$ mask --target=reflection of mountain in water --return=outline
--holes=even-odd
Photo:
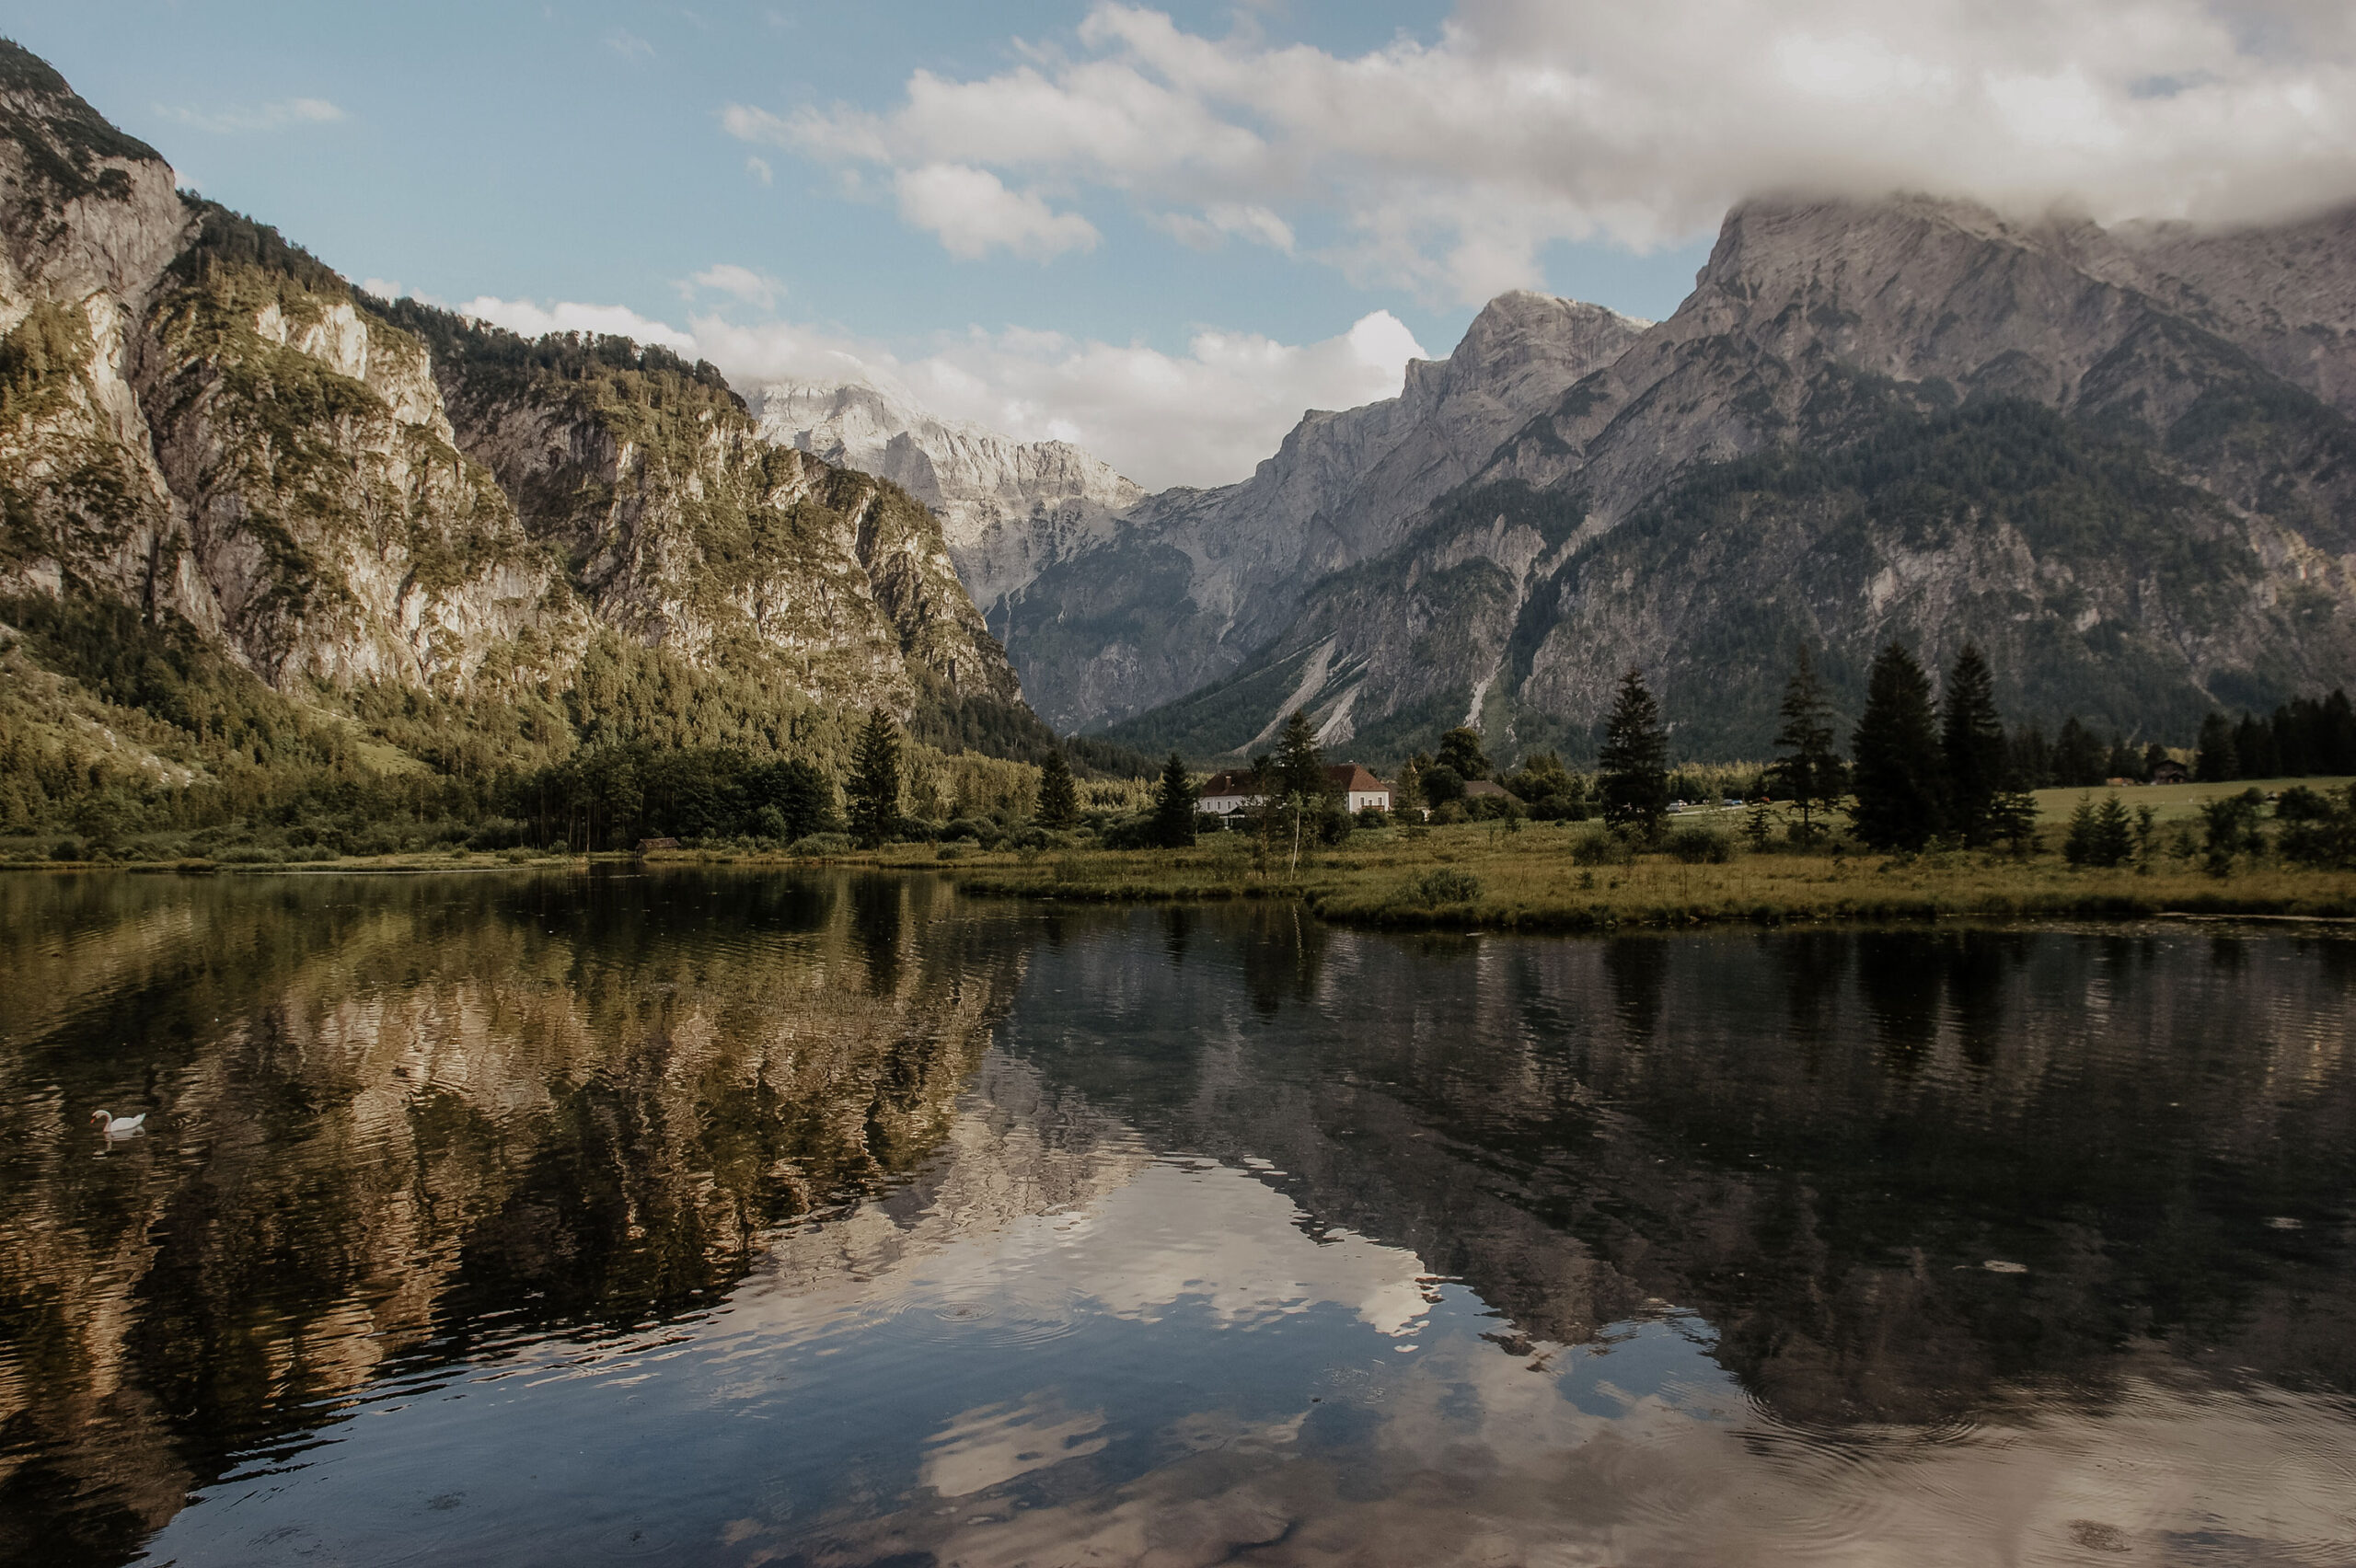
[[[9,961],[32,980],[0,1004],[0,1416],[17,1465],[0,1494],[0,1538],[39,1543],[46,1561],[120,1560],[234,1453],[318,1424],[365,1380],[539,1324],[642,1321],[731,1284],[750,1263],[763,1232],[793,1216],[884,1186],[937,1149],[953,1124],[952,1107],[1021,974],[1020,950],[977,921],[938,922],[947,892],[925,882],[621,879],[591,882],[448,878],[393,883],[291,880],[260,887],[125,879],[0,883],[0,925],[19,938]],[[92,1105],[156,1110],[154,1136],[98,1153],[79,1121]],[[39,1498],[80,1498],[70,1521]]]
[[[2299,1386],[2356,1390],[2356,1295],[2349,1212],[2310,1213],[2316,1194],[2356,1191],[2356,1066],[2348,1048],[2356,942],[1940,931],[1576,942],[1391,939],[1335,931],[1281,909],[1255,912],[1249,929],[1182,911],[1134,916],[1126,937],[1041,948],[1005,1041],[1017,1055],[1161,1141],[1275,1163],[1273,1176],[1319,1222],[1412,1249],[1434,1270],[1461,1276],[1529,1337],[1576,1343],[1661,1299],[1698,1311],[1718,1329],[1717,1356],[1776,1412],[1802,1421],[1947,1420],[2025,1378],[2109,1378],[2117,1352],[2147,1343]],[[1034,1029],[1032,1001],[1047,988],[1080,1002]],[[1077,1044],[1107,1036],[1134,1042],[1118,1063]]]

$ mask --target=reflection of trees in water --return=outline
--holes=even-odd
[[[1657,1032],[1668,957],[1665,940],[1652,936],[1615,939],[1604,944],[1603,963],[1611,983],[1615,1010],[1631,1043],[1649,1043]]]
[[[501,878],[191,883],[110,878],[110,891],[61,890],[75,995],[0,1002],[0,1155],[12,1203],[0,1216],[0,1411],[13,1449],[41,1452],[71,1480],[19,1474],[0,1494],[0,1537],[50,1541],[49,1561],[117,1561],[233,1452],[304,1427],[390,1362],[456,1355],[485,1323],[641,1320],[727,1284],[745,1267],[764,1228],[907,1172],[941,1142],[957,1094],[1020,974],[1021,952],[999,929],[968,920],[913,941],[949,894],[928,882],[895,881],[883,898],[822,882],[680,877],[539,882]],[[155,1070],[161,1103],[154,1135],[97,1159],[77,1121]],[[19,950],[53,940],[40,897],[12,885],[0,897]]]
[[[1202,924],[1193,941],[1241,946],[1258,1043],[1239,1050],[1174,1042],[1146,1074],[1057,1046],[1092,1036],[1084,997],[1118,994],[1134,1014],[1214,1012],[1198,963],[1184,986],[1123,939],[1073,945],[1053,974],[1078,1014],[1057,1032],[1018,1034],[1025,1058],[1175,1145],[1269,1160],[1314,1221],[1415,1249],[1436,1272],[1461,1274],[1529,1334],[1577,1340],[1656,1297],[1698,1309],[1720,1330],[1720,1358],[1792,1418],[1930,1420],[1976,1407],[1994,1386],[2059,1373],[2099,1389],[2119,1347],[2148,1336],[2227,1355],[2264,1374],[2356,1389],[2356,1279],[2328,1216],[2291,1232],[2263,1223],[2356,1186],[2356,1066],[2347,1057],[2351,964],[2212,963],[2205,939],[1942,930],[1670,940],[1435,942],[1331,933],[1319,962],[1337,980],[1307,997],[1265,982],[1291,960],[1258,921]],[[2027,1264],[2020,1275],[1985,1270],[1989,1259]]]
[[[1278,1012],[1288,1001],[1303,1002],[1314,997],[1331,929],[1294,902],[1248,904],[1239,917],[1251,933],[1241,949],[1246,989],[1253,1009],[1265,1016]]]

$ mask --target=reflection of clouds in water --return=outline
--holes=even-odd
[[[1183,1300],[1232,1327],[1336,1303],[1384,1335],[1409,1333],[1430,1309],[1416,1254],[1335,1229],[1313,1240],[1301,1230],[1304,1216],[1292,1201],[1248,1174],[1213,1162],[1157,1159],[1134,1135],[1112,1124],[1076,1127],[1061,1107],[1060,1138],[1051,1140],[1030,1117],[966,1113],[950,1129],[945,1155],[923,1185],[923,1206],[907,1215],[888,1198],[777,1239],[766,1269],[768,1285],[745,1294],[742,1309],[780,1328],[798,1321],[812,1332],[837,1327],[847,1297],[871,1316],[905,1310],[910,1301],[987,1301],[1017,1338],[1021,1325],[1052,1325],[1082,1312],[1150,1323]],[[981,1087],[996,1112],[1038,1092],[1030,1069],[994,1057],[983,1067]]]
[[[983,1406],[962,1412],[933,1437],[920,1470],[920,1482],[944,1497],[961,1497],[997,1487],[1034,1470],[1100,1452],[1105,1446],[1103,1411],[1067,1412],[1051,1398],[1036,1395],[1016,1405]]]
[[[1279,1426],[1238,1434],[1108,1491],[1006,1516],[942,1518],[936,1556],[973,1566],[1030,1562],[1210,1563],[1258,1544],[1253,1561],[1399,1563],[1670,1562],[1914,1565],[2172,1561],[2189,1552],[2218,1560],[2343,1564],[2356,1531],[2356,1438],[2326,1401],[2139,1382],[2107,1410],[2024,1414],[2016,1424],[1928,1434],[1894,1429],[1803,1434],[1767,1425],[1730,1387],[1709,1388],[1704,1363],[1692,1388],[1628,1398],[1619,1415],[1587,1414],[1561,1397],[1557,1381],[1476,1340],[1442,1343],[1390,1396],[1369,1454],[1333,1453]]]
[[[1248,1551],[1255,1561],[1342,1560],[1386,1563],[1672,1562],[1819,1564],[2050,1562],[2165,1558],[2192,1536],[2295,1562],[2338,1562],[2356,1531],[2356,1428],[2327,1400],[2140,1376],[2097,1407],[2024,1391],[1981,1426],[1801,1428],[1777,1422],[1709,1357],[1707,1327],[1680,1317],[1624,1326],[1601,1345],[1563,1346],[1497,1334],[1495,1319],[1438,1309],[1415,1254],[1344,1232],[1311,1237],[1294,1203],[1248,1172],[1207,1162],[1159,1159],[1111,1123],[1053,1146],[1029,1116],[963,1115],[920,1208],[894,1217],[881,1202],[826,1228],[839,1273],[827,1289],[815,1253],[793,1254],[791,1296],[756,1290],[738,1307],[838,1325],[846,1292],[877,1313],[974,1314],[1011,1346],[1022,1324],[1103,1316],[1150,1327],[1183,1302],[1234,1333],[1322,1305],[1342,1307],[1379,1334],[1415,1334],[1421,1355],[1334,1367],[1320,1401],[1271,1423],[1217,1407],[1185,1413],[1149,1435],[1160,1461],[1145,1473],[1043,1504],[1039,1479],[1060,1464],[1103,1455],[1113,1435],[1101,1402],[1044,1348],[1033,1395],[962,1411],[930,1439],[916,1491],[885,1516],[829,1526],[850,1549],[919,1549],[974,1566],[1032,1562],[1211,1563]],[[995,1088],[1019,1089],[1023,1070],[999,1063]]]

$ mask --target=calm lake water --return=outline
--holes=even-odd
[[[0,879],[0,1556],[38,1564],[1661,1563],[1724,1564],[2334,1563],[2356,1560],[2356,940],[2317,929],[2166,927],[1557,940],[1398,938],[1327,929],[1289,908],[1080,910],[967,901],[923,878],[676,875]],[[87,1117],[148,1113],[139,1136],[110,1141]]]

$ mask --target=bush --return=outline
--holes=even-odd
[[[79,841],[72,838],[62,838],[55,843],[50,853],[50,859],[56,861],[77,861],[86,859],[86,849]]]
[[[2320,794],[2314,797],[2321,812],[2288,817],[2280,832],[2279,847],[2284,859],[2292,864],[2324,870],[2356,870],[2356,784],[2350,785],[2345,804],[2338,807]],[[2293,793],[2315,793],[2303,790],[2286,790],[2278,807],[2278,816],[2287,815],[2281,810]]]
[[[2284,823],[2323,821],[2334,816],[2334,804],[2319,792],[2304,785],[2295,785],[2282,790],[2275,801],[2274,814],[2277,820]]]
[[[977,843],[985,836],[981,825],[968,818],[960,817],[952,820],[940,830],[939,837],[941,842],[958,841]]]
[[[805,836],[793,841],[788,847],[788,854],[802,858],[823,858],[849,854],[854,849],[854,844],[849,835],[840,833],[819,833]]]
[[[939,861],[955,861],[963,859],[967,852],[963,841],[944,840],[935,847],[935,859]]]
[[[1677,859],[1687,864],[1721,864],[1731,860],[1733,849],[1729,836],[1714,829],[1697,824],[1684,824],[1672,829],[1665,836],[1663,842],[1665,849]]]
[[[1479,881],[1469,873],[1444,866],[1427,872],[1409,884],[1407,890],[1410,899],[1426,907],[1468,903],[1477,898],[1481,890]]]
[[[1633,856],[1629,839],[1620,833],[1607,830],[1591,830],[1581,834],[1572,842],[1571,852],[1574,864],[1585,867],[1621,865],[1628,862]]]

